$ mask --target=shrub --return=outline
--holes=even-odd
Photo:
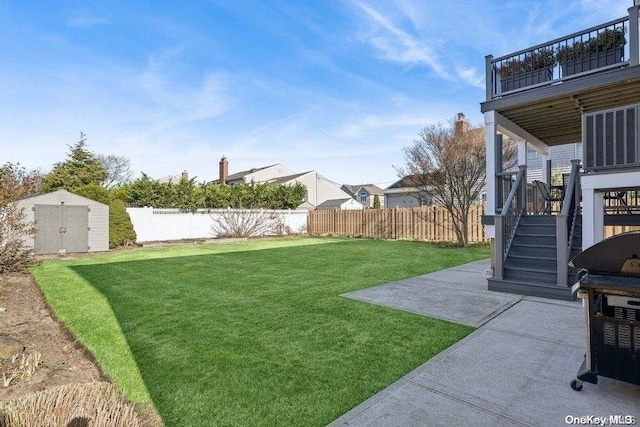
[[[594,54],[605,51],[610,51],[625,45],[626,41],[623,29],[605,29],[605,31],[598,33],[597,36],[589,38],[585,41],[580,40],[570,44],[559,47],[556,53],[556,58],[558,62],[565,62]]]
[[[137,237],[130,218],[123,201],[119,199],[113,199],[109,205],[109,245],[111,249],[118,246],[126,246],[135,243]]]
[[[213,222],[212,228],[212,233],[215,237],[226,238],[259,237],[270,235],[281,235],[286,232],[282,217],[276,214],[254,209],[228,209],[221,212],[214,213],[211,215]]]
[[[0,274],[4,273],[24,270],[34,263],[34,250],[27,244],[27,239],[35,237],[35,224],[31,221],[25,221],[24,209],[18,206],[17,201],[31,194],[37,185],[35,175],[27,172],[17,165],[8,163],[0,167]]]

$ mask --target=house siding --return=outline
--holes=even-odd
[[[284,166],[280,164],[278,164],[246,175],[245,178],[247,183],[251,182],[252,180],[256,182],[267,182],[273,179],[294,174],[294,172]]]
[[[406,208],[419,207],[422,205],[419,199],[415,197],[409,195],[403,194],[385,194],[385,207],[390,208]]]
[[[351,196],[338,187],[338,186],[327,179],[317,174],[317,185],[316,206],[322,203],[327,200],[351,198]]]
[[[566,173],[570,172],[571,166],[571,160],[576,158],[577,144],[575,143],[549,147],[549,157],[551,160],[551,173]],[[542,180],[542,160],[540,154],[538,157],[533,159],[527,159],[527,181],[531,182],[535,180]]]

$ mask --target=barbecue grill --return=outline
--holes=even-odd
[[[578,283],[578,296],[583,299],[586,323],[586,350],[585,359],[571,385],[574,390],[581,391],[584,382],[597,384],[598,375],[634,384],[640,385],[640,232],[630,232],[611,237],[587,249],[571,261],[572,266],[583,269],[583,274]]]

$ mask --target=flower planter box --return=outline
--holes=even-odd
[[[624,47],[622,46],[610,50],[598,52],[593,54],[572,59],[565,62],[560,62],[560,65],[563,77],[589,71],[622,62],[622,59],[624,55]]]
[[[501,92],[505,92],[523,88],[546,82],[552,80],[553,72],[552,67],[546,67],[499,78],[500,80]]]

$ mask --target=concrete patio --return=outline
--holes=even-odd
[[[474,332],[333,422],[330,426],[443,426],[447,425],[504,426],[563,426],[574,417],[596,417],[633,416],[636,423],[640,423],[640,387],[602,377],[596,385],[586,383],[580,393],[569,387],[585,355],[585,322],[581,301],[567,302],[488,291],[485,271],[489,268],[489,260],[484,260],[389,284],[349,293],[346,297],[479,327]]]

